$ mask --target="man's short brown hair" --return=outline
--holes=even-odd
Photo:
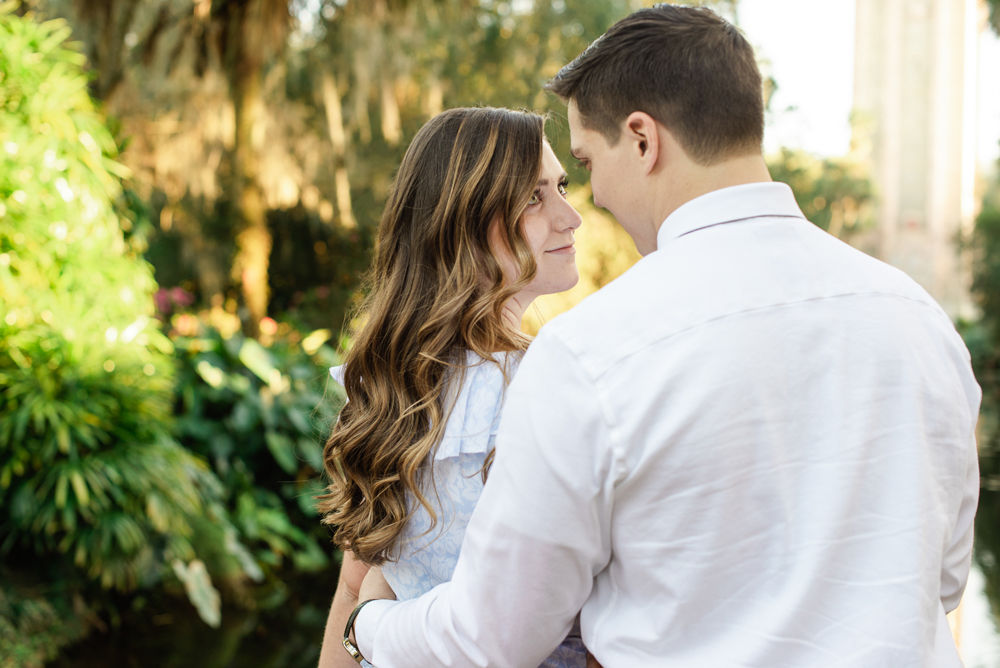
[[[763,138],[764,114],[761,77],[752,48],[737,28],[707,8],[661,4],[637,11],[618,22],[571,63],[562,68],[544,87],[566,101],[575,101],[584,126],[598,131],[613,145],[620,139],[621,123],[634,111],[644,111],[668,129],[695,162],[708,166],[732,157],[760,152]]]

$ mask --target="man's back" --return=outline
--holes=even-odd
[[[571,359],[591,382],[614,445],[595,460],[595,477],[610,476],[610,564],[597,575],[582,615],[584,641],[605,665],[736,666],[959,666],[944,614],[958,603],[967,573],[978,479],[974,433],[980,395],[962,342],[942,310],[911,279],[828,236],[802,218],[786,186],[756,183],[713,193],[679,209],[661,228],[658,249],[607,288],[547,326],[523,367],[557,339]],[[511,402],[531,401],[531,376],[520,376]]]
[[[471,519],[452,581],[411,602],[373,604],[359,643],[382,668],[431,665],[523,668],[539,664],[568,633],[579,610],[584,643],[604,666],[693,668],[960,667],[944,614],[958,603],[967,578],[979,481],[974,434],[980,396],[963,343],[942,310],[907,276],[844,245],[804,220],[787,185],[762,183],[717,190],[677,209],[660,227],[656,250],[613,283],[543,328],[525,356],[508,391],[488,481]]]

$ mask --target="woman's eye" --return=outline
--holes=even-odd
[[[568,193],[567,188],[567,183],[563,182],[558,184],[558,191],[561,195],[565,197]]]
[[[540,201],[539,193],[535,192],[536,193],[533,193],[528,203],[529,206],[534,205],[539,203]]]

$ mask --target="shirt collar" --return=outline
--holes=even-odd
[[[739,185],[716,190],[696,198],[682,205],[666,218],[657,233],[657,247],[662,248],[670,242],[684,235],[707,227],[759,217],[786,217],[805,218],[795,200],[792,190],[787,184],[778,182],[764,182]]]

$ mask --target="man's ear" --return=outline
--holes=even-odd
[[[629,141],[635,148],[635,154],[643,164],[644,171],[648,174],[652,171],[657,162],[661,148],[656,121],[648,113],[636,111],[631,113],[627,118],[624,125],[625,140]]]

